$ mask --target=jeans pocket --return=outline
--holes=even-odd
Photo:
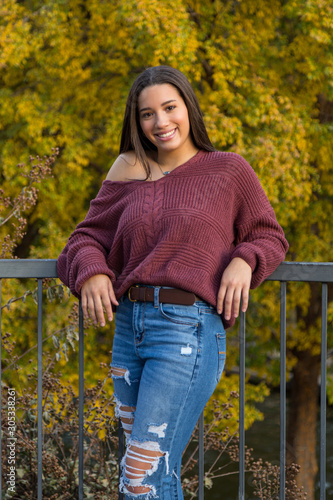
[[[168,303],[159,303],[159,310],[162,316],[172,322],[176,324],[192,326],[197,326],[199,322],[199,313],[197,308],[192,306],[170,304]]]
[[[226,356],[226,333],[224,332],[222,333],[217,333],[216,336],[217,341],[218,357],[218,362],[217,381],[221,380],[220,379],[224,368]]]

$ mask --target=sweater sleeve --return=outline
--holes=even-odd
[[[85,281],[96,274],[104,274],[110,277],[111,281],[114,283],[116,278],[115,274],[109,266],[107,262],[107,257],[110,251],[115,232],[117,226],[112,209],[112,198],[106,182],[100,190],[96,198],[91,201],[90,208],[84,220],[79,224],[71,235],[65,247],[59,257],[57,263],[58,276],[65,285],[69,287],[72,293],[78,298],[80,297],[80,290]]]
[[[250,265],[252,272],[251,288],[255,288],[269,276],[284,259],[289,246],[282,229],[278,223],[274,212],[256,174],[250,165],[243,158],[239,157],[239,161],[237,165],[235,178],[238,192],[238,206],[236,220],[235,224],[236,228],[236,245],[231,258],[240,257]]]

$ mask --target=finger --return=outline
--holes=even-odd
[[[235,289],[234,293],[233,302],[233,306],[232,308],[234,317],[237,318],[239,314],[240,303],[241,299],[241,289],[239,288],[240,289]]]
[[[231,313],[234,296],[234,288],[228,288],[227,292],[225,296],[224,305],[224,316],[226,320],[229,320],[231,316]]]
[[[119,304],[118,300],[117,299],[111,283],[110,281],[109,292],[109,294],[111,302],[114,304],[118,306]]]
[[[243,289],[242,294],[242,312],[246,312],[247,308],[248,308],[249,298],[249,288],[247,287]]]
[[[89,315],[87,307],[87,298],[85,294],[81,296],[81,303],[84,316],[87,320],[89,317]]]
[[[92,296],[89,296],[88,299],[88,308],[90,316],[94,324],[97,324],[97,320],[95,312],[95,305],[94,300]]]
[[[103,308],[102,301],[100,296],[95,296],[94,298],[95,314],[96,312],[97,323],[98,321],[103,328],[105,325],[105,318]]]
[[[225,285],[221,285],[218,293],[217,302],[217,310],[218,314],[222,314],[223,310],[224,299],[225,297],[226,291],[226,287]]]
[[[106,291],[102,294],[102,301],[109,321],[112,321],[113,317],[112,305],[111,300],[110,294]]]

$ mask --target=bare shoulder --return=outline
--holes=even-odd
[[[117,181],[126,181],[132,178],[141,177],[144,172],[143,168],[136,155],[134,151],[129,151],[119,155],[111,167],[107,175],[106,180]]]

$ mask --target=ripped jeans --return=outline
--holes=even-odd
[[[226,348],[226,335],[221,318],[214,307],[203,301],[196,301],[193,306],[175,305],[158,302],[158,287],[154,288],[154,302],[131,302],[127,296],[121,297],[116,313],[112,363],[112,374],[116,404],[116,414],[120,417],[126,438],[126,451],[122,463],[122,475],[120,479],[120,491],[125,492],[125,500],[157,498],[161,500],[179,500],[183,499],[180,477],[181,456],[199,417],[220,379],[224,367]]]

